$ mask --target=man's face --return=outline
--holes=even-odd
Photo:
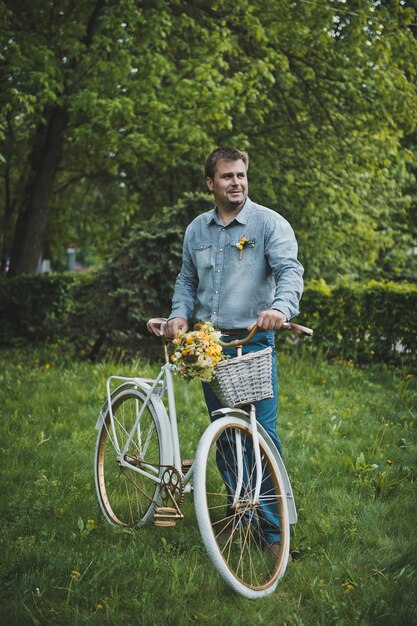
[[[213,180],[207,176],[206,182],[209,190],[213,192],[215,201],[217,207],[225,211],[235,211],[243,206],[248,194],[248,184],[246,168],[243,160],[231,161],[220,160],[217,164]]]

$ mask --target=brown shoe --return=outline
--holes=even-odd
[[[275,543],[270,543],[266,545],[266,548],[271,557],[278,559],[280,555],[281,551],[281,546],[280,542],[273,542]],[[287,564],[291,564],[293,560],[290,552],[288,556],[288,560]]]

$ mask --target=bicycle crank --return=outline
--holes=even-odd
[[[184,499],[184,484],[182,476],[174,466],[167,466],[163,472],[161,478],[161,483],[160,494],[162,501],[162,506],[157,506],[155,510],[153,522],[154,526],[175,526],[177,520],[184,517],[180,509]]]

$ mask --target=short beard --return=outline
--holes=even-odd
[[[245,196],[244,196],[243,200],[232,200],[228,199],[228,203],[230,208],[236,208],[244,205],[247,197]]]

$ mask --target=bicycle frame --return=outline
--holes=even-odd
[[[184,476],[182,473],[181,456],[176,407],[173,377],[175,366],[166,362],[161,368],[156,379],[133,377],[127,377],[115,375],[109,377],[106,383],[107,405],[110,418],[110,424],[112,437],[117,454],[117,460],[121,467],[126,467],[149,478],[155,482],[160,483],[161,479],[155,472],[154,468],[145,469],[132,464],[126,459],[126,454],[138,429],[142,415],[155,396],[157,396],[162,400],[166,395],[168,408],[167,415],[170,429],[169,436],[172,444],[173,454],[173,466],[182,474],[185,487],[190,481],[193,473],[194,465],[191,466]],[[122,449],[120,446],[114,424],[114,417],[112,409],[112,399],[120,387],[130,386],[140,389],[146,393],[144,401],[136,417],[135,422]],[[249,417],[252,431],[257,476],[254,497],[255,504],[259,501],[262,479],[262,468],[255,408],[252,405]],[[238,481],[234,498],[234,504],[238,503],[243,481],[243,451],[241,447],[240,438],[236,442],[238,450]],[[116,380],[124,383],[112,391],[112,383]],[[103,411],[101,411],[98,424],[103,420]],[[142,445],[146,448],[146,440]]]
[[[115,376],[111,376],[107,382],[107,403],[100,413],[97,424],[97,428],[102,424],[107,406],[109,412],[113,439],[117,453],[118,462],[123,466],[149,477],[156,482],[161,483],[159,476],[131,464],[125,458],[127,451],[140,424],[141,416],[148,405],[152,402],[156,411],[164,411],[163,419],[160,423],[161,427],[166,426],[164,436],[169,438],[170,446],[172,450],[172,464],[181,475],[187,492],[191,490],[189,483],[193,473],[194,465],[183,475],[182,469],[173,379],[172,374],[176,367],[169,362],[167,347],[165,343],[165,351],[166,363],[162,366],[156,379]],[[239,417],[250,422],[252,433],[256,472],[257,477],[254,494],[254,502],[258,504],[262,480],[262,466],[259,443],[259,431],[273,451],[274,457],[282,476],[286,492],[290,523],[296,523],[297,515],[291,486],[286,469],[278,452],[269,436],[257,422],[255,409],[252,404],[248,418],[247,413],[238,409],[223,408],[212,414],[216,416],[226,416],[237,413]],[[112,399],[117,391],[129,386],[140,389],[146,393],[145,399],[122,451],[120,448],[116,434],[112,409]],[[243,482],[243,452],[240,440],[235,442],[238,453],[238,476],[234,504],[238,503],[238,498]],[[158,336],[162,336],[161,327],[167,321],[163,318],[155,318],[148,321],[148,329]],[[306,327],[288,322],[282,328],[304,335],[311,336],[314,332]],[[249,341],[256,331],[256,326],[244,340],[236,340],[223,345],[240,347]],[[111,380],[123,381],[122,385],[111,393]],[[167,396],[168,413],[162,400]],[[160,405],[156,406],[155,400],[156,396],[160,401]]]
[[[159,409],[165,411],[166,434],[169,438],[171,443],[173,464],[182,475],[186,493],[191,491],[190,481],[194,470],[193,464],[186,473],[182,474],[180,448],[174,390],[173,373],[176,367],[166,362],[161,368],[156,379],[134,377],[114,376],[109,377],[106,384],[107,401],[100,411],[96,426],[99,430],[104,420],[108,409],[112,436],[119,464],[146,476],[158,483],[162,481],[155,471],[151,474],[151,467],[147,472],[142,468],[130,464],[124,457],[129,445],[138,429],[143,412],[150,403],[154,404],[157,397],[160,401]],[[255,410],[248,415],[246,411],[224,407],[215,412],[215,417],[237,417],[250,421],[253,434],[256,469],[257,476],[261,477],[260,465],[259,442],[259,432],[273,451],[275,459],[283,479],[287,501],[290,523],[294,525],[297,521],[297,514],[291,484],[284,464],[272,441],[261,425],[256,422]],[[122,451],[116,435],[112,407],[112,402],[118,391],[130,388],[140,389],[146,393],[143,405],[130,432],[128,441]],[[243,479],[243,451],[237,460],[239,484],[236,485],[236,491],[233,504],[237,503]],[[259,500],[260,486],[259,479],[255,489],[255,499]],[[111,391],[112,381],[121,381],[123,384]],[[168,414],[162,401],[166,394],[168,405]]]

